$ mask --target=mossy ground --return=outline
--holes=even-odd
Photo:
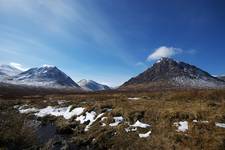
[[[11,100],[7,99],[0,100],[0,138],[0,147],[12,149],[34,148],[45,148],[45,144],[39,144],[31,126],[25,126],[25,122],[34,117],[32,114],[19,114],[12,106],[26,104],[40,108],[48,106],[54,106],[58,105],[58,100],[63,100],[67,101],[64,105],[74,105],[74,107],[81,106],[85,107],[87,111],[95,110],[98,114],[105,111],[106,108],[112,108],[112,112],[106,112],[105,115],[108,119],[104,122],[108,124],[113,121],[113,116],[124,116],[124,121],[132,124],[137,120],[150,124],[152,133],[148,138],[140,138],[137,132],[131,132],[127,133],[124,129],[129,125],[123,123],[115,127],[106,126],[102,127],[98,119],[86,133],[84,130],[85,125],[80,125],[74,118],[67,120],[61,117],[49,117],[41,118],[42,123],[51,122],[56,126],[57,130],[56,134],[61,135],[70,143],[74,143],[80,149],[167,149],[205,149],[209,150],[220,149],[225,149],[225,128],[220,128],[215,126],[215,122],[220,122],[225,123],[225,90],[188,90],[186,91],[143,92],[111,92],[64,95],[26,96]],[[185,120],[189,122],[189,128],[187,132],[177,132],[173,122]],[[210,123],[194,123],[193,119],[202,120],[206,120]],[[138,130],[143,133],[148,132],[147,128]],[[138,97],[138,100],[129,100],[128,97]]]

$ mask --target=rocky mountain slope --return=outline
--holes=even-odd
[[[98,91],[107,90],[111,90],[109,89],[111,88],[106,85],[100,84],[92,80],[88,80],[84,79],[82,81],[81,79],[78,83],[79,86],[86,91]]]
[[[137,76],[137,77],[132,78],[123,84],[120,88],[121,89],[135,89],[141,88],[145,89],[149,88],[162,87],[170,88],[174,87],[195,88],[218,88],[225,87],[225,82],[220,79],[219,79],[200,69],[195,66],[183,62],[179,62],[174,60],[170,58],[162,58],[156,62],[153,66]]]
[[[217,78],[221,79],[221,80],[225,81],[225,76],[218,76]]]
[[[0,79],[3,79],[7,77],[14,76],[22,72],[22,71],[12,66],[8,65],[0,65]]]
[[[42,66],[44,67],[36,68],[32,68],[26,71],[12,77],[6,80],[3,81],[6,83],[7,83],[19,85],[23,85],[39,87],[54,88],[63,88],[61,87],[69,88],[67,87],[74,88],[80,88],[72,79],[63,72],[56,67],[54,66]]]

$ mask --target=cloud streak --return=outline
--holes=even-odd
[[[97,4],[92,2],[79,1],[67,0],[69,1],[57,0],[20,0],[20,3],[16,0],[0,0],[0,16],[6,14],[8,18],[14,20],[15,17],[21,19],[20,27],[16,27],[17,29],[28,33],[24,27],[24,26],[28,26],[29,29],[32,24],[33,28],[32,32],[37,30],[37,35],[34,37],[38,37],[40,33],[49,36],[49,38],[60,40],[64,42],[69,41],[74,41],[72,45],[74,49],[78,49],[77,46],[87,47],[85,45],[94,45],[96,51],[104,54],[111,55],[118,58],[122,61],[127,64],[133,64],[131,55],[125,51],[123,40],[117,31],[114,30],[106,16],[99,10]],[[0,25],[5,23],[3,22],[0,21]]]

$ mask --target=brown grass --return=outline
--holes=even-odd
[[[88,132],[83,132],[84,126],[81,126],[73,119],[66,122],[64,119],[60,118],[52,120],[56,125],[60,134],[68,134],[69,140],[76,144],[81,148],[106,149],[205,149],[209,150],[220,149],[225,149],[225,129],[221,128],[215,127],[215,122],[220,122],[225,123],[225,90],[195,90],[177,91],[151,92],[116,92],[110,93],[106,92],[100,93],[93,93],[70,95],[49,95],[37,98],[27,97],[7,102],[1,104],[1,112],[5,111],[15,113],[12,109],[8,110],[14,105],[27,103],[38,107],[43,107],[47,105],[57,105],[57,100],[67,100],[68,104],[72,104],[75,106],[85,106],[87,111],[95,110],[99,113],[103,111],[106,108],[113,108],[112,112],[105,113],[108,118],[107,123],[113,122],[111,117],[121,115],[131,124],[138,120],[150,124],[151,126],[152,133],[150,137],[142,139],[138,137],[138,133],[134,132],[127,133],[124,129],[128,125],[122,124],[116,127],[101,127],[99,121],[96,121],[92,126]],[[185,133],[177,132],[175,127],[173,126],[173,122],[187,120],[189,123],[189,130]],[[1,141],[2,146],[7,146],[5,138],[6,139],[13,136],[3,130],[6,126],[1,126],[1,134],[4,138]],[[193,123],[193,119],[202,120],[208,120],[209,124],[197,123]],[[140,100],[128,100],[128,97],[140,97]],[[27,137],[20,136],[25,139],[22,145],[30,146],[26,143]],[[141,129],[140,132],[145,133],[150,129]],[[7,120],[11,120],[11,124],[15,118],[4,118]],[[19,127],[15,128],[15,132],[21,132]],[[17,139],[15,139],[12,143],[17,143]],[[47,102],[42,102],[47,99]]]

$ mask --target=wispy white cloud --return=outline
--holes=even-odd
[[[0,14],[6,14],[10,17],[16,17],[23,20],[23,24],[30,26],[32,25],[36,30],[45,35],[51,36],[51,38],[57,38],[64,42],[69,41],[75,41],[71,44],[75,47],[77,43],[84,45],[90,45],[90,41],[94,44],[95,50],[105,54],[111,55],[120,59],[128,64],[132,61],[132,56],[124,50],[124,44],[122,39],[118,32],[114,30],[106,16],[99,10],[97,5],[93,2],[89,2],[88,5],[83,1],[77,1],[69,0],[65,1],[61,0],[20,0],[20,3],[16,0],[0,0]],[[15,27],[20,30],[23,30],[27,33],[26,29],[22,28],[25,26]]]
[[[26,71],[28,69],[26,68],[22,65],[18,63],[12,62],[11,61],[10,66],[11,66],[16,68],[22,71]]]
[[[162,46],[154,50],[154,52],[150,54],[147,58],[148,61],[156,60],[161,58],[164,57],[171,57],[178,54],[183,53],[183,50],[180,48],[170,47]]]

